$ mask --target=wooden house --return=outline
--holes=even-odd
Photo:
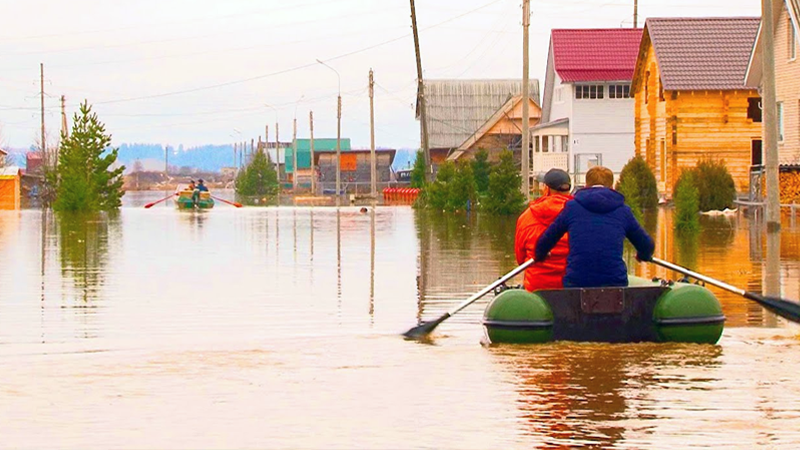
[[[489,154],[489,160],[494,162],[499,161],[499,153],[505,149],[519,149],[521,142],[522,110],[523,104],[521,95],[516,95],[509,98],[491,117],[457,148],[450,152],[447,159],[451,161],[462,159],[472,159],[477,151],[486,150]],[[535,101],[529,98],[529,127],[535,126],[541,119],[541,109]]]
[[[572,172],[576,184],[582,184],[583,175],[593,165],[602,164],[618,174],[634,153],[634,101],[629,92],[642,35],[642,29],[619,29],[552,29],[548,55],[543,102],[542,124],[535,127],[532,134],[534,152],[531,159],[533,173],[542,173],[555,166]]]
[[[778,124],[779,132],[778,141],[779,163],[781,167],[780,179],[781,203],[800,203],[800,62],[798,62],[798,36],[800,36],[800,0],[773,0],[775,72],[776,84],[776,99],[778,110]],[[762,67],[761,41],[763,37],[760,29],[754,46],[746,77],[747,86],[758,89],[761,85]],[[754,170],[761,166],[761,161],[754,161]]]
[[[459,153],[454,158],[469,158],[480,146],[485,145],[490,154],[495,154],[506,148],[519,152],[521,141],[521,130],[516,130],[514,124],[521,125],[521,119],[514,117],[518,110],[521,118],[521,102],[514,102],[513,98],[518,97],[522,89],[521,79],[489,79],[487,80],[425,80],[425,88],[428,140],[432,163],[435,167],[453,153]],[[540,118],[539,99],[539,81],[534,79],[529,83],[530,101],[537,106],[530,109],[531,125],[537,124]],[[416,119],[420,120],[418,107]]]
[[[757,90],[744,85],[744,78],[759,25],[760,18],[655,18],[646,21],[632,84],[635,101],[635,153],[644,158],[656,175],[660,194],[670,197],[682,169],[690,168],[703,159],[724,160],[733,177],[738,191],[748,191],[750,169],[756,159],[761,157],[761,129],[760,98]]]

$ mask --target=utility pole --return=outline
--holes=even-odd
[[[276,172],[278,180],[281,181],[280,172],[280,154],[279,131],[279,125],[276,121],[275,127],[276,135],[275,140],[276,146],[275,144],[276,152]]]
[[[415,49],[418,81],[417,101],[419,110],[421,125],[421,144],[426,166],[425,175],[426,181],[431,181],[432,175],[432,168],[429,148],[426,109],[426,99],[424,93],[424,87],[419,42],[419,38],[416,19],[415,5],[414,0],[410,0],[412,25]]]
[[[312,195],[316,196],[316,169],[315,160],[314,137],[313,112],[314,111],[309,111],[310,137],[310,146],[311,168],[311,185]]]
[[[294,194],[296,194],[298,182],[298,173],[297,142],[297,121],[296,116],[293,120],[293,156],[292,160],[293,164],[293,177],[292,181]]]
[[[634,28],[638,28],[638,0],[634,0],[634,5],[633,22],[634,22],[633,26]]]
[[[341,114],[342,108],[341,95],[339,94],[337,98],[337,129],[336,152],[336,206],[340,206],[341,198],[341,150],[340,146],[341,132]]]
[[[62,136],[67,137],[68,137],[69,133],[69,130],[67,124],[67,119],[65,105],[65,97],[66,96],[62,95],[60,101],[61,99],[61,105],[62,127]]]
[[[529,159],[530,155],[529,110],[529,37],[530,11],[530,0],[523,0],[523,64],[522,87],[522,127],[521,160],[522,190],[526,200],[530,200],[530,187],[529,183],[530,175],[530,164]]]
[[[41,111],[41,147],[42,155],[44,162],[45,169],[49,171],[50,160],[46,145],[45,117],[44,94],[44,80],[43,63],[40,63],[40,89]]]
[[[371,196],[374,201],[377,197],[377,171],[376,160],[375,139],[374,116],[374,104],[373,100],[374,94],[374,83],[373,70],[370,68],[369,77],[369,87],[370,109],[370,138],[371,160]]]
[[[766,188],[766,217],[768,230],[776,231],[780,229],[779,171],[778,162],[778,114],[776,101],[775,76],[774,31],[772,0],[762,0],[762,34],[763,76],[762,80],[763,102],[763,113],[764,137],[763,146],[765,154]]]

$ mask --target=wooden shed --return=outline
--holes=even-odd
[[[669,197],[682,169],[692,167],[703,159],[724,160],[734,178],[738,192],[748,192],[750,167],[761,161],[761,140],[762,132],[759,94],[756,89],[745,86],[744,81],[750,55],[760,22],[760,18],[657,18],[646,21],[632,86],[635,97],[635,147],[637,155],[644,157],[656,176],[660,193]]]
[[[20,210],[20,171],[19,167],[12,166],[0,168],[0,210]]]

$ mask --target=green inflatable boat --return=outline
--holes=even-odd
[[[723,330],[725,318],[717,297],[703,286],[681,282],[650,281],[636,277],[629,277],[630,286],[623,288],[568,289],[539,291],[532,293],[519,289],[509,289],[496,296],[486,308],[482,322],[490,343],[543,343],[562,340],[573,341],[621,343],[646,342],[676,342],[714,344],[719,340]]]
[[[192,210],[196,209],[201,210],[206,210],[214,207],[215,203],[209,192],[200,192],[196,202],[192,199],[193,191],[187,190],[176,191],[175,201],[176,205],[179,210]]]

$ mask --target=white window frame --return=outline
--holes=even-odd
[[[574,85],[575,93],[575,100],[601,100],[605,99],[605,85],[601,84],[583,84],[581,85]],[[594,97],[592,97],[592,87],[595,90]],[[580,97],[578,96],[580,92]]]
[[[608,91],[608,99],[627,99],[631,98],[630,84],[610,84]],[[622,91],[620,95],[617,95],[617,90],[618,88]],[[625,92],[627,87],[627,93]]]
[[[789,35],[790,39],[789,40],[789,62],[794,62],[797,58],[797,45],[798,37],[795,30],[794,25],[792,22],[791,18],[788,19]]]
[[[777,111],[778,133],[778,142],[783,144],[785,136],[784,130],[785,132],[784,124],[785,120],[784,113],[784,106],[783,102],[777,102]]]

